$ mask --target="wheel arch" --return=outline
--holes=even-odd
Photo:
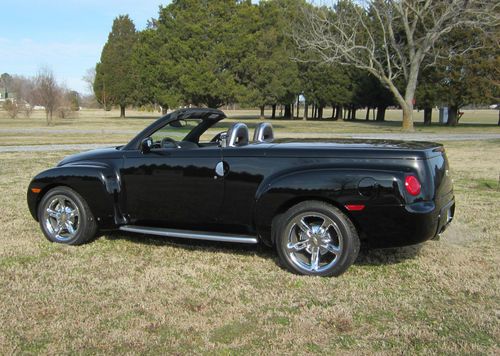
[[[312,195],[310,196],[298,196],[285,201],[278,207],[274,213],[271,223],[271,228],[270,243],[274,246],[276,237],[278,220],[284,213],[296,205],[308,201],[313,201],[325,203],[333,206],[338,209],[348,217],[354,225],[359,234],[361,228],[355,222],[349,211],[341,204],[337,201],[323,196]]]
[[[37,221],[39,221],[37,212],[38,212],[39,205],[43,198],[48,192],[54,188],[59,187],[66,187],[74,190],[72,187],[66,184],[60,183],[54,183],[56,182],[45,185],[43,188],[39,188],[42,190],[35,196],[34,207],[34,215],[32,211],[33,218]]]
[[[398,186],[394,186],[395,172],[372,169],[347,167],[343,168],[319,166],[305,169],[296,169],[284,171],[265,179],[258,188],[255,199],[254,224],[256,230],[264,243],[268,245],[273,245],[273,220],[294,205],[307,200],[320,201],[331,205],[337,208],[349,218],[355,227],[361,239],[365,239],[367,235],[363,229],[361,223],[366,211],[347,211],[346,204],[374,206],[379,204],[394,205],[400,205],[402,201],[398,193]],[[360,182],[367,178],[377,183],[370,187],[370,194],[361,194],[359,186]]]
[[[38,222],[38,213],[39,205],[45,195],[51,190],[57,187],[66,187],[75,191],[86,201],[92,213],[100,225],[113,225],[115,220],[116,211],[117,195],[119,192],[119,181],[113,181],[113,175],[108,172],[103,171],[103,167],[89,166],[66,166],[62,167],[57,167],[43,172],[36,176],[29,184],[27,195],[27,199],[30,212],[34,219]],[[39,189],[38,193],[34,193],[33,189]]]

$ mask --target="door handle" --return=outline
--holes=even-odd
[[[224,177],[229,171],[229,167],[227,163],[222,161],[218,162],[215,168],[215,172],[216,174],[213,179],[217,179],[219,177]]]

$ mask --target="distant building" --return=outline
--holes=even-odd
[[[2,103],[6,101],[8,99],[15,100],[16,98],[16,93],[12,92],[8,92],[3,90],[0,90],[0,103]]]

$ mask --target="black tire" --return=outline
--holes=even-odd
[[[329,204],[318,201],[305,201],[294,206],[276,219],[277,226],[275,244],[281,263],[291,272],[302,275],[327,276],[338,276],[345,272],[355,261],[358,255],[360,247],[360,241],[355,227],[348,217],[339,209]]]
[[[60,186],[52,189],[44,195],[38,207],[38,218],[41,229],[47,239],[52,242],[62,243],[70,245],[80,245],[89,241],[95,237],[97,230],[97,225],[90,209],[85,200],[76,192],[68,187]]]

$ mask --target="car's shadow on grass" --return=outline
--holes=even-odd
[[[192,251],[195,250],[203,250],[209,253],[218,253],[237,254],[243,256],[256,256],[273,260],[281,266],[274,248],[261,244],[239,244],[220,242],[157,236],[129,233],[120,231],[108,233],[102,237],[108,240],[124,240],[136,244],[140,244],[156,246],[169,246]],[[379,249],[362,249],[359,253],[354,265],[367,266],[375,266],[399,264],[407,260],[411,260],[418,256],[422,247],[422,244],[403,247]]]

